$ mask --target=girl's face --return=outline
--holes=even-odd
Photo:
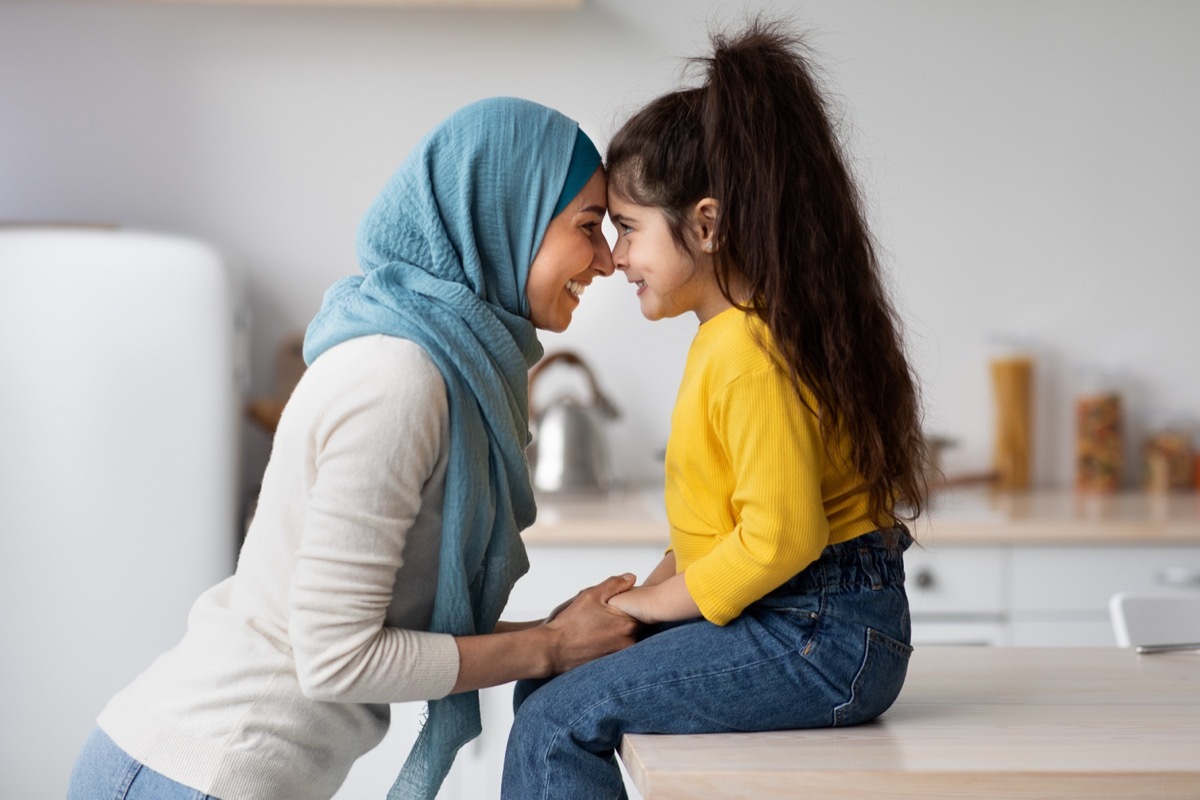
[[[639,205],[610,191],[609,196],[609,212],[619,236],[612,252],[614,266],[625,273],[628,281],[637,287],[637,294],[643,316],[652,321],[675,317],[687,312],[694,312],[702,323],[731,306],[718,287],[710,258],[701,253],[697,257],[684,250],[672,236],[665,214],[659,208]],[[704,236],[704,230],[696,230],[700,238]]]
[[[530,308],[530,320],[537,328],[559,333],[567,328],[584,289],[594,278],[611,275],[614,270],[609,246],[601,230],[601,223],[606,212],[606,179],[603,169],[598,168],[576,197],[550,223],[531,265],[526,285],[526,293]]]

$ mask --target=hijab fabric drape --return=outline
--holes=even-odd
[[[423,347],[441,372],[448,393],[450,438],[439,570],[431,631],[460,635],[492,632],[514,583],[529,567],[519,532],[533,522],[536,510],[524,452],[528,439],[528,370],[544,352],[531,325],[525,291],[528,271],[563,189],[578,129],[576,122],[544,106],[514,98],[494,98],[473,103],[450,116],[419,143],[369,208],[359,227],[357,246],[362,273],[332,285],[305,335],[304,358],[310,363],[329,347],[354,337],[380,333],[411,340]],[[481,732],[477,691],[430,701],[426,723],[388,796],[389,800],[434,798],[460,747]]]

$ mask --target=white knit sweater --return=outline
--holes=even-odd
[[[389,723],[388,703],[437,698],[449,693],[458,675],[458,650],[451,635],[426,633],[435,592],[448,442],[448,408],[444,380],[425,352],[411,341],[371,335],[346,342],[324,352],[303,375],[280,420],[256,512],[233,576],[201,595],[191,610],[184,639],[111,700],[98,719],[102,729],[134,758],[166,776],[224,800],[316,800],[334,795],[355,759],[380,742]]]

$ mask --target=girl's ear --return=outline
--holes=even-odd
[[[715,239],[716,224],[719,211],[719,204],[717,200],[710,197],[706,197],[697,202],[693,209],[692,216],[693,229],[700,246],[705,253],[712,253],[716,251],[718,244]]]

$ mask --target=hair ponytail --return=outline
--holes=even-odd
[[[720,203],[715,228],[717,281],[727,298],[762,317],[794,381],[811,389],[826,442],[848,436],[852,463],[864,479],[871,515],[882,524],[900,501],[915,519],[923,506],[925,450],[917,385],[903,352],[898,319],[886,295],[862,206],[801,39],[778,24],[755,20],[738,36],[714,35],[712,56],[692,60],[705,68],[705,85],[661,96],[627,122],[613,139],[608,155],[610,188],[639,204],[659,207],[666,215],[677,243],[694,253],[683,222],[690,207],[707,196]]]

